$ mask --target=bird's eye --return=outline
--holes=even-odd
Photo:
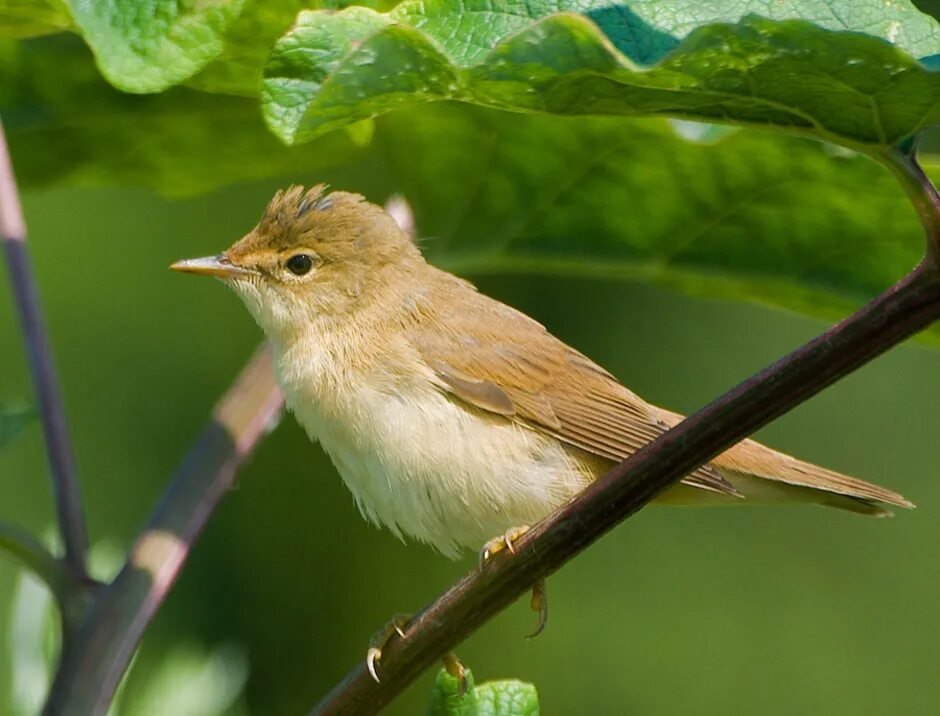
[[[300,253],[292,256],[286,261],[286,266],[289,271],[298,276],[302,276],[306,274],[313,268],[314,262],[313,257],[307,254]]]

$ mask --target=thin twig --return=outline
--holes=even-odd
[[[29,364],[39,401],[39,409],[45,437],[59,527],[65,550],[65,562],[75,580],[84,581],[88,578],[86,566],[87,538],[74,456],[68,431],[63,402],[35,282],[29,263],[26,239],[26,228],[2,123],[0,123],[0,234],[3,240],[17,310],[24,335]]]
[[[184,460],[164,498],[137,539],[121,572],[102,592],[71,646],[65,650],[43,714],[50,716],[95,716],[105,713],[146,628],[165,599],[209,517],[233,483],[237,470],[280,416],[284,399],[273,378],[272,352],[266,345],[256,354],[217,405],[213,417]]]
[[[547,518],[514,543],[515,553],[509,558],[497,559],[484,570],[471,572],[418,615],[407,628],[404,639],[393,639],[384,651],[379,669],[380,683],[373,681],[362,661],[311,711],[311,715],[376,713],[424,671],[531,587],[536,581],[554,571],[695,468],[898,343],[940,318],[940,272],[936,263],[925,261],[904,279],[844,321],[714,401],[607,473],[570,503]],[[940,224],[940,204],[930,203],[922,215],[930,239]]]

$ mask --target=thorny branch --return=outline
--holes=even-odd
[[[369,714],[379,711],[424,671],[526,591],[540,578],[546,577],[694,469],[872,359],[940,318],[940,202],[936,191],[912,157],[891,157],[889,163],[910,195],[927,234],[926,259],[907,276],[870,303],[829,330],[709,404],[611,470],[572,501],[514,542],[515,554],[498,558],[483,570],[472,571],[416,616],[406,629],[404,639],[395,639],[385,648],[379,670],[381,683],[374,682],[362,661],[311,710],[311,716]]]

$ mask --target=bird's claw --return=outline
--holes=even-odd
[[[484,544],[479,555],[479,568],[483,569],[488,561],[494,556],[500,552],[506,550],[514,554],[515,550],[513,544],[515,541],[529,530],[529,526],[520,526],[508,529],[504,534],[489,540]]]
[[[526,637],[532,639],[539,635],[547,625],[548,611],[546,581],[543,577],[537,581],[532,587],[531,608],[539,614],[538,622],[535,630]]]
[[[381,659],[384,648],[396,633],[400,638],[405,638],[405,629],[413,616],[406,614],[396,614],[383,628],[374,634],[370,640],[370,645],[366,657],[366,666],[369,673],[376,683],[381,683],[376,668],[377,664]]]
[[[376,662],[381,659],[382,649],[378,647],[370,647],[367,652],[366,661],[367,670],[376,683],[381,683],[376,671]]]
[[[528,525],[508,529],[504,534],[487,541],[479,553],[479,569],[482,570],[493,556],[505,550],[513,554],[515,553],[514,542],[529,530]],[[527,638],[532,638],[539,635],[543,630],[547,622],[547,595],[545,578],[538,580],[532,587],[531,605],[533,610],[540,614],[536,628]]]

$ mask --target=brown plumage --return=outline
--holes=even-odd
[[[603,460],[591,461],[605,469],[622,460],[682,420],[682,416],[643,401],[600,366],[548,333],[546,329],[528,316],[475,292],[456,305],[443,303],[436,315],[439,331],[416,331],[411,337],[427,361],[442,378],[451,394],[471,405],[544,431],[569,445]],[[684,479],[682,484],[739,499],[746,498],[739,484],[752,478],[777,482],[796,489],[782,490],[778,498],[811,501],[873,515],[889,514],[881,504],[910,508],[914,505],[894,491],[793,458],[752,440],[744,440]],[[664,502],[706,502],[686,493],[683,498],[667,497]]]
[[[453,554],[514,526],[533,523],[569,499],[592,480],[675,424],[681,417],[643,401],[602,368],[520,312],[477,292],[469,283],[427,264],[411,240],[382,209],[348,193],[293,187],[276,195],[258,226],[221,256],[178,263],[176,269],[222,277],[242,298],[278,352],[278,374],[291,408],[312,438],[321,441],[366,517]],[[885,506],[913,506],[896,492],[797,460],[747,439],[714,459],[659,498],[666,503],[815,502],[873,515],[887,514]]]

